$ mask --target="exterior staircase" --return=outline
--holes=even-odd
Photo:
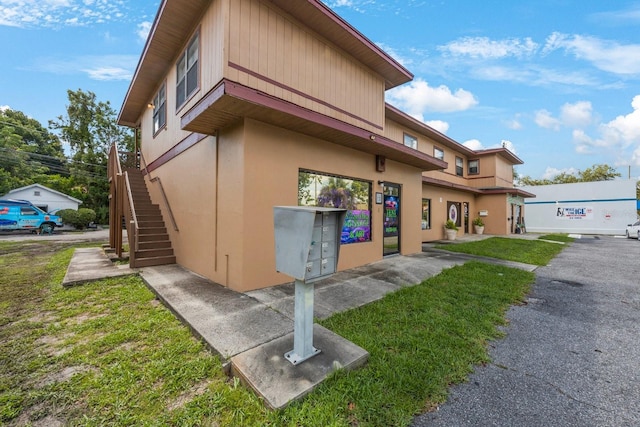
[[[142,172],[137,169],[126,169],[129,178],[134,206],[137,218],[139,228],[138,239],[138,250],[130,246],[130,252],[135,250],[134,258],[134,268],[170,264],[174,264],[176,259],[159,206],[152,203]],[[127,227],[131,226],[127,223]]]

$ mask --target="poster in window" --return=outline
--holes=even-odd
[[[389,237],[398,236],[398,220],[399,202],[397,196],[392,196],[384,195],[384,237]]]
[[[449,219],[455,223],[457,224],[458,220],[458,216],[459,216],[458,212],[458,208],[456,204],[455,203],[451,203],[449,207]]]
[[[345,244],[368,241],[370,240],[370,210],[348,210],[346,214],[341,236],[341,244]]]

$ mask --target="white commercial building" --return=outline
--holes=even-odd
[[[39,208],[46,212],[50,212],[65,209],[70,209],[77,210],[82,201],[70,196],[52,189],[40,184],[34,184],[27,186],[11,190],[0,198],[7,199],[12,199],[27,200]]]
[[[526,213],[525,223],[527,232],[549,232],[587,234],[624,235],[626,226],[637,221],[636,180],[605,181],[537,186],[522,186],[522,190],[535,194],[535,198],[525,199]]]

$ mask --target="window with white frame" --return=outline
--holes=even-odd
[[[181,56],[178,60],[177,65],[176,108],[178,108],[184,104],[190,96],[195,92],[199,85],[198,78],[199,48],[199,34],[196,33]]]
[[[444,160],[444,152],[442,149],[435,147],[434,148],[434,157],[441,160]]]
[[[415,137],[405,133],[404,136],[404,145],[414,149],[418,149],[417,138]]]
[[[469,160],[468,163],[468,173],[471,175],[479,174],[479,160]]]
[[[158,131],[165,127],[166,123],[166,86],[164,82],[153,99],[153,133],[154,135],[158,133]]]
[[[456,175],[459,176],[463,176],[464,170],[464,162],[462,158],[458,157],[455,158]]]

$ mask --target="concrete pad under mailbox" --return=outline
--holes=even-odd
[[[294,334],[292,333],[244,352],[231,358],[231,370],[233,375],[238,377],[264,399],[268,406],[274,409],[282,408],[292,401],[301,398],[310,392],[333,372],[339,369],[351,370],[360,367],[368,360],[369,353],[360,347],[319,325],[314,324],[314,347],[322,351],[319,354],[295,366],[284,357],[285,353],[293,349],[294,345]]]

